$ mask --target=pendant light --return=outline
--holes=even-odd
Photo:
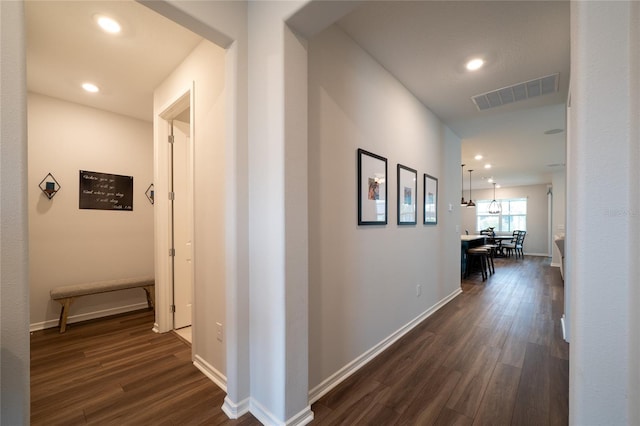
[[[472,170],[473,169],[469,170],[470,190],[469,200],[467,204],[467,208],[475,208],[476,206],[476,204],[472,201],[472,197],[471,192],[472,192],[471,181],[471,173],[474,171]]]
[[[465,164],[460,165],[462,166],[461,177],[462,177],[461,182],[461,191],[462,195],[461,200],[461,204],[460,202],[461,207],[466,207],[467,205],[467,203],[464,198],[463,189],[464,172],[464,168]]]
[[[499,214],[501,211],[501,205],[496,200],[495,191],[496,187],[496,183],[494,182],[493,181],[494,192],[494,196],[489,206],[488,211],[489,214]]]

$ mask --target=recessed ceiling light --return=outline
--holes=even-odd
[[[484,64],[484,60],[480,58],[474,58],[467,62],[466,65],[467,70],[471,71],[475,71],[481,68]]]
[[[489,169],[493,166],[490,164],[485,164],[484,168],[487,169]]]
[[[121,27],[119,23],[113,19],[103,15],[99,15],[95,18],[98,25],[105,31],[113,34],[121,32]]]
[[[477,160],[481,160],[483,157],[483,156],[479,154],[474,157],[476,161]]]
[[[100,90],[95,84],[86,82],[82,84],[82,88],[86,91],[92,93],[96,93]]]
[[[490,183],[493,183],[493,178],[489,178],[487,181]]]
[[[497,184],[496,183],[496,188],[501,188],[501,185]]]

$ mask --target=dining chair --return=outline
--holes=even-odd
[[[524,255],[523,250],[523,246],[525,237],[527,233],[526,231],[520,231],[519,239],[516,245],[515,252],[516,250],[516,258],[518,253],[520,253],[520,257],[523,258]]]
[[[480,230],[480,235],[485,236],[486,239],[489,244],[494,244],[495,242],[495,237],[494,239],[495,234],[492,230],[488,229],[483,229],[485,230]]]
[[[507,257],[511,257],[511,252],[513,251],[517,260],[519,256],[523,258],[523,244],[526,233],[526,231],[522,231],[518,230],[513,232],[515,237],[511,242],[505,243],[501,246],[507,251]]]
[[[516,249],[515,248],[520,231],[518,230],[514,230],[512,234],[512,239],[509,241],[505,241],[502,243],[502,247],[505,252],[505,257],[511,257],[511,252]]]

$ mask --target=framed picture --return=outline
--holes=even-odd
[[[398,213],[397,215],[398,225],[415,225],[417,222],[417,211],[416,207],[417,201],[417,171],[408,167],[398,164],[397,167],[397,205]]]
[[[383,225],[387,224],[387,161],[385,158],[358,148],[357,154],[358,160],[358,225]]]
[[[424,219],[423,223],[429,225],[433,225],[437,224],[437,208],[438,186],[438,179],[425,173],[424,175]]]

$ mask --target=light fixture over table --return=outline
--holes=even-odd
[[[496,200],[495,191],[496,187],[496,183],[494,182],[493,181],[494,192],[494,196],[489,206],[488,211],[489,214],[500,214],[501,210],[501,205]]]
[[[461,206],[463,207],[467,206],[467,203],[464,198],[463,189],[464,170],[464,168],[465,164],[463,164],[461,165],[462,169],[461,174],[462,172],[461,178],[462,176],[461,183],[461,191],[462,195],[461,200]]]
[[[472,201],[472,197],[471,192],[472,192],[471,181],[471,173],[473,172],[473,168],[469,170],[470,176],[469,174],[470,186],[470,191],[469,200],[467,204],[467,208],[472,208],[476,207],[476,204]]]

